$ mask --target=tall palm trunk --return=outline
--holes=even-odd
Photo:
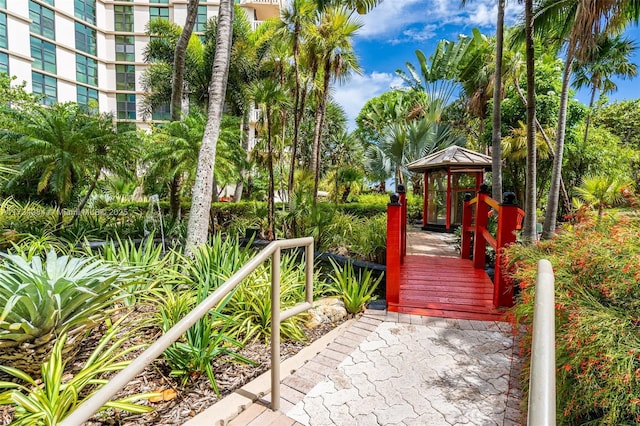
[[[187,15],[184,27],[175,47],[174,56],[171,99],[170,107],[171,115],[171,121],[180,121],[182,113],[182,104],[184,77],[186,57],[186,51],[196,20],[199,0],[189,0],[187,7]]]
[[[296,21],[294,29],[293,55],[295,75],[294,100],[294,131],[291,149],[291,157],[287,193],[289,202],[291,208],[293,202],[292,197],[294,182],[295,170],[297,162],[297,150],[300,124],[303,113],[303,107],[301,108],[301,98],[300,94],[301,88],[299,58],[299,51],[300,23]]]
[[[523,237],[525,241],[531,242],[537,240],[536,227],[537,218],[536,215],[537,157],[536,134],[536,103],[535,96],[535,64],[533,0],[527,0],[525,6],[526,46],[527,99],[527,149],[525,189],[526,193],[525,206],[525,217],[523,233]]]
[[[492,132],[492,197],[497,200],[502,200],[502,176],[501,123],[502,77],[504,25],[505,0],[498,0],[498,10],[496,36],[496,55],[494,79],[494,84]]]
[[[213,190],[213,169],[215,161],[217,144],[220,129],[229,69],[232,38],[233,0],[220,0],[215,55],[213,63],[211,82],[209,88],[209,105],[207,122],[199,154],[197,169],[192,195],[192,202],[187,231],[186,250],[187,255],[191,255],[193,248],[205,244],[208,236],[209,215]]]
[[[327,58],[324,65],[323,84],[323,89],[319,96],[319,100],[320,102],[316,110],[316,120],[314,130],[314,134],[312,146],[311,161],[311,169],[314,176],[313,205],[314,207],[317,201],[320,172],[320,154],[322,131],[325,116],[327,100],[329,94],[330,76],[331,67],[330,64],[330,60]]]
[[[554,148],[551,143],[549,138],[542,125],[539,121],[537,117],[535,117],[535,125],[538,131],[541,135],[547,147],[552,158],[555,158],[555,153]],[[565,184],[561,175],[560,180],[560,192],[565,209],[570,210],[571,206],[568,194]],[[517,78],[514,78],[514,86],[521,100],[526,108],[528,104],[527,99],[523,94],[522,90],[519,85]]]
[[[269,178],[268,189],[267,231],[267,240],[274,240],[275,204],[275,191],[274,174],[273,157],[272,134],[271,118],[272,112],[271,108],[268,105],[266,109],[267,129],[267,165]]]
[[[588,138],[591,120],[592,116],[593,106],[595,101],[595,97],[597,90],[597,86],[594,84],[592,87],[590,98],[588,114],[585,120],[584,143],[586,144]]]
[[[550,189],[548,196],[542,238],[547,239],[552,238],[555,234],[556,220],[558,209],[562,164],[566,126],[566,118],[568,102],[569,88],[572,67],[574,60],[575,44],[571,44],[567,50],[567,56],[563,76],[562,89],[560,101],[560,108],[558,122],[558,127],[556,139],[555,154],[553,165]]]

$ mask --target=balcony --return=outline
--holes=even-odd
[[[251,110],[249,120],[250,123],[256,123],[260,120],[261,116],[261,110],[256,108],[255,108]]]
[[[251,22],[252,31],[255,31],[259,25],[260,25],[265,21],[251,21],[250,24]]]
[[[255,13],[255,19],[259,21],[263,21],[272,18],[276,18],[280,17],[280,10],[283,5],[283,0],[240,0],[240,6],[254,9]]]

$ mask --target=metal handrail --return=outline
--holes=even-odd
[[[80,426],[108,402],[111,398],[165,351],[172,344],[180,338],[187,330],[212,309],[231,291],[255,270],[259,266],[271,257],[272,261],[272,307],[271,360],[272,365],[271,374],[271,407],[274,411],[279,409],[280,401],[280,322],[311,308],[313,300],[313,237],[273,241],[181,320],[176,324],[120,372],[62,421],[59,426]],[[295,248],[305,246],[305,301],[283,312],[280,312],[280,253],[282,249]]]
[[[556,387],[555,364],[555,313],[554,276],[551,262],[543,259],[538,262],[537,278],[535,293],[530,375],[527,426],[556,426]]]

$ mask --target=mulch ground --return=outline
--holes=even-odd
[[[214,364],[215,377],[220,393],[220,398],[213,391],[206,375],[191,377],[183,386],[180,380],[169,376],[170,369],[164,360],[158,359],[127,385],[114,399],[145,392],[166,392],[172,398],[166,401],[154,402],[145,401],[140,403],[153,407],[154,411],[145,414],[135,415],[117,410],[108,409],[95,415],[87,425],[94,426],[119,425],[181,425],[220,400],[268,370],[270,366],[270,346],[259,340],[248,344],[237,352],[254,361],[256,365],[243,364],[232,362],[227,358],[219,358]],[[308,338],[305,342],[285,341],[281,343],[281,356],[283,360],[294,355],[306,346],[336,327],[339,323],[322,325],[315,329],[305,329]],[[83,342],[83,348],[69,365],[69,371],[77,371],[93,350],[105,329],[98,326]],[[161,335],[161,331],[156,327],[141,328],[127,345],[150,344]],[[126,319],[131,328],[150,317],[149,309],[141,306]],[[9,425],[13,418],[13,409],[9,407],[0,407],[0,425]]]

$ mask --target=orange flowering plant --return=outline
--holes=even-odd
[[[585,216],[580,223],[567,224],[554,239],[527,246],[514,245],[506,250],[506,264],[511,278],[519,289],[518,301],[513,309],[516,324],[524,333],[521,343],[522,354],[525,359],[522,378],[528,384],[529,374],[531,331],[537,260],[544,258],[550,260],[554,268],[556,304],[556,350],[558,422],[565,425],[594,424],[620,425],[640,423],[640,216],[633,210],[605,216],[599,220]]]

